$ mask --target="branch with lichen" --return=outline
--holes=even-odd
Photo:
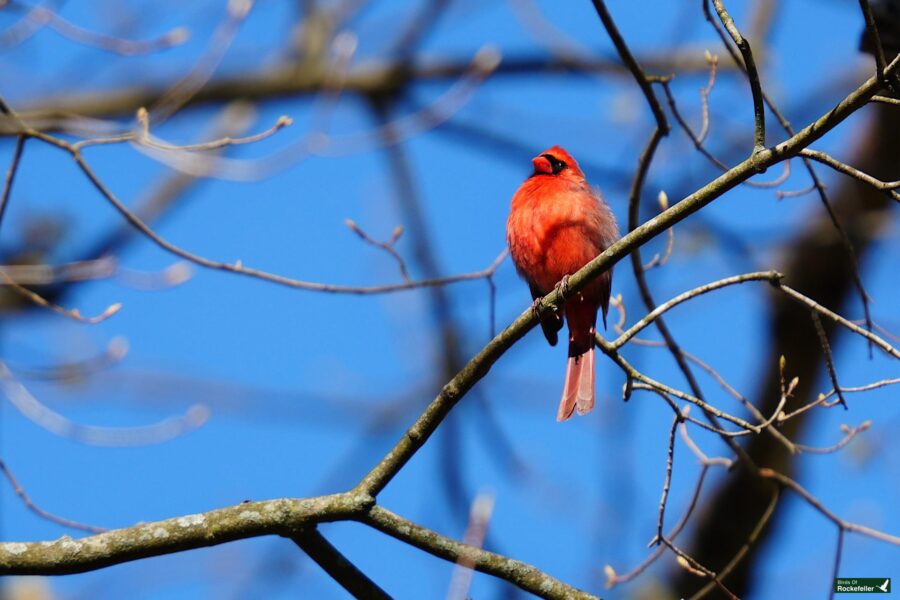
[[[464,556],[476,570],[502,578],[533,594],[546,598],[595,598],[552,577],[531,565],[461,543],[400,517],[377,505],[372,496],[358,491],[339,494],[301,499],[280,499],[244,503],[226,508],[118,529],[79,539],[64,536],[54,541],[25,543],[19,542],[0,543],[0,575],[55,575],[79,573],[150,557],[217,545],[237,540],[269,535],[277,535],[297,540],[303,548],[307,543],[303,537],[319,523],[342,521],[358,521],[454,563]]]

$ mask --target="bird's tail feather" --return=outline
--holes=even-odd
[[[569,357],[564,388],[557,416],[557,421],[564,421],[569,419],[577,409],[578,415],[584,415],[593,409],[595,402],[595,377],[594,348],[590,347],[588,351],[579,355]]]

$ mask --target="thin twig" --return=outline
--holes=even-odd
[[[857,533],[881,541],[900,546],[900,536],[891,535],[866,526],[856,524],[842,519],[829,510],[821,501],[793,479],[783,474],[768,468],[760,468],[759,473],[761,477],[772,479],[784,487],[789,489],[798,495],[826,518],[834,523],[843,530]]]
[[[871,38],[876,65],[876,74],[885,84],[891,90],[892,84],[885,71],[887,62],[884,50],[878,28],[868,0],[859,0],[859,4],[864,16],[866,27],[866,32]]]
[[[80,154],[74,154],[74,159],[84,173],[105,199],[113,205],[126,220],[152,241],[165,250],[185,260],[206,268],[240,274],[294,288],[320,292],[365,295],[386,293],[445,285],[462,281],[469,281],[484,278],[494,271],[485,270],[438,278],[421,280],[404,283],[370,286],[352,286],[312,282],[295,279],[247,267],[240,261],[229,263],[211,260],[183,249],[164,239],[133,213],[116,197],[96,175]]]
[[[878,95],[872,97],[870,101],[900,106],[900,99],[896,98],[892,98]]]
[[[665,249],[663,254],[656,253],[650,261],[644,267],[646,271],[652,268],[664,266],[670,259],[674,250],[675,236],[674,228],[667,229],[667,240]],[[659,192],[658,199],[661,211],[665,211],[669,206],[668,197],[664,190]]]
[[[664,399],[672,410],[676,417],[719,435],[724,438],[739,437],[759,433],[760,429],[743,427],[736,431],[731,431],[714,426],[686,415],[686,406],[683,410],[670,396],[670,392],[677,394],[684,394],[673,389],[667,389],[659,384],[653,385],[638,382],[632,385],[633,390],[640,390],[652,392]],[[715,416],[720,416],[726,420],[733,422],[737,420],[741,422],[739,418],[724,412],[720,411]],[[701,409],[704,407],[700,405]]]
[[[209,81],[236,37],[241,25],[247,17],[253,6],[255,0],[227,0],[225,16],[214,31],[204,52],[195,63],[190,72],[173,85],[159,98],[154,102],[149,111],[153,122],[159,125],[180,110]]]
[[[823,152],[812,150],[807,148],[801,151],[801,155],[827,165],[837,171],[854,178],[867,184],[878,190],[884,191],[893,199],[900,202],[900,180],[896,181],[882,181],[870,175],[852,167],[838,160]]]
[[[823,353],[828,374],[841,405],[842,405],[846,411],[848,407],[839,383],[834,365],[833,357],[828,339],[820,318],[816,311],[812,310],[810,313]]]
[[[612,349],[619,349],[632,338],[659,318],[664,313],[689,300],[718,289],[751,281],[767,281],[771,283],[777,283],[784,276],[776,271],[762,271],[739,275],[721,279],[695,288],[679,295],[657,306],[643,318],[621,334],[618,338],[610,343]]]
[[[659,545],[662,543],[664,522],[664,515],[670,487],[674,462],[674,456],[675,438],[678,425],[683,421],[680,411],[675,417],[671,426],[667,449],[666,469],[662,492],[658,510],[657,529],[653,540],[651,540],[650,545]]]
[[[790,419],[817,406],[822,405],[826,407],[830,407],[838,404],[837,400],[829,402],[829,398],[836,395],[836,391],[833,388],[826,393],[821,394],[814,400],[780,418],[780,421],[785,421]],[[891,378],[860,386],[846,387],[841,387],[842,394],[867,391],[891,385],[900,384],[900,378]]]
[[[666,135],[670,129],[663,109],[655,95],[648,79],[640,65],[635,58],[617,28],[603,0],[592,0],[597,13],[612,41],[622,61],[633,75],[650,107],[662,136]]]
[[[796,452],[795,446],[772,422],[771,419],[766,419],[756,406],[729,384],[724,377],[703,360],[696,356],[682,349],[685,358],[697,365],[711,376],[724,389],[744,406],[757,420],[760,424],[768,422],[772,424],[766,427],[766,431],[770,433],[774,438],[784,445],[787,450],[792,453]],[[779,402],[777,409],[773,414],[776,420],[780,418],[781,409],[785,403]]]
[[[838,534],[832,573],[832,581],[836,581],[839,576],[840,566],[842,557],[845,531],[842,527],[838,526]],[[829,600],[834,600],[835,586],[831,584],[829,594]]]
[[[23,416],[44,429],[63,438],[77,441],[88,445],[110,447],[130,447],[157,444],[172,440],[198,428],[207,422],[211,412],[206,406],[200,404],[190,407],[184,415],[165,419],[159,422],[144,426],[120,427],[111,427],[79,424],[51,409],[39,400],[20,382],[15,378],[5,363],[0,362],[0,390],[10,402]]]
[[[183,27],[177,27],[154,39],[143,41],[126,39],[88,30],[65,19],[56,12],[43,5],[29,6],[14,0],[6,0],[0,8],[8,6],[18,10],[28,11],[19,22],[14,24],[3,33],[9,32],[13,28],[29,25],[29,30],[16,36],[14,43],[18,44],[35,34],[40,28],[47,26],[62,36],[74,42],[124,56],[142,55],[166,49],[183,44],[189,37],[189,30]]]
[[[709,76],[707,85],[700,89],[700,97],[702,121],[700,131],[695,138],[701,145],[706,138],[710,129],[709,101],[709,97],[715,84],[718,61],[718,57],[707,50],[704,54],[705,59],[709,65]]]
[[[831,446],[822,448],[798,444],[796,446],[799,451],[818,454],[830,454],[839,451],[852,441],[858,434],[868,430],[871,426],[872,422],[868,420],[855,427],[849,427],[845,425],[840,426],[845,435],[836,443]]]
[[[387,241],[383,242],[376,240],[370,236],[363,230],[351,219],[346,219],[345,223],[347,227],[367,243],[373,246],[381,249],[388,253],[396,262],[404,281],[408,283],[412,283],[405,261],[396,249],[395,245],[405,229],[400,225],[396,226],[392,233],[391,238]]]
[[[119,312],[122,306],[121,302],[109,305],[103,312],[95,316],[83,316],[78,309],[67,309],[44,298],[35,292],[17,283],[7,274],[5,270],[0,269],[0,279],[2,279],[4,284],[21,296],[36,305],[50,310],[60,315],[78,322],[89,324],[97,324],[102,322]]]
[[[629,582],[639,576],[665,552],[665,547],[659,546],[642,562],[630,571],[621,575],[617,574],[611,565],[605,565],[604,570],[607,579],[605,588],[610,589],[616,585]],[[687,524],[697,506],[705,479],[711,465],[703,463],[691,497],[684,513],[666,537],[671,540],[675,539]],[[681,428],[684,429],[684,423]]]
[[[765,130],[765,110],[761,85],[758,72],[749,42],[742,36],[721,0],[712,0],[716,11],[723,25],[731,36],[741,53],[750,85],[753,100],[755,125],[753,154],[756,154],[766,147]]]
[[[844,393],[850,393],[868,391],[879,388],[900,383],[900,378],[890,378],[860,386],[844,386],[840,388],[840,391]],[[826,400],[837,393],[837,389],[833,389],[822,395],[822,400]]]
[[[800,197],[811,193],[817,191],[817,187],[815,183],[810,185],[810,186],[796,190],[790,190],[786,191],[778,190],[775,191],[776,199],[781,200],[788,197]]]
[[[723,457],[718,457],[710,458],[700,449],[690,436],[688,430],[686,423],[682,423],[679,432],[685,445],[692,451],[699,461],[702,466],[722,466],[727,469],[731,469],[734,465],[734,460]],[[686,418],[690,407],[685,407],[682,413]]]
[[[101,533],[108,530],[96,526],[85,524],[55,515],[41,508],[33,502],[14,476],[10,469],[2,459],[0,459],[0,468],[12,487],[14,492],[21,500],[26,507],[41,518],[68,528],[77,529],[93,533]]]
[[[129,345],[127,339],[119,335],[110,339],[103,351],[92,356],[75,361],[59,362],[43,365],[26,367],[22,366],[9,366],[11,372],[21,379],[27,379],[35,381],[48,381],[68,383],[85,381],[88,376],[106,370],[122,361],[127,355],[129,351]]]
[[[806,296],[784,284],[778,283],[775,287],[796,301],[807,306],[818,313],[819,315],[827,317],[838,324],[870,341],[892,357],[900,359],[900,350],[896,349],[889,343],[879,336],[874,334],[869,331],[858,326],[851,321],[819,304]]]
[[[45,264],[12,264],[0,265],[0,270],[7,275],[9,279],[20,285],[31,286],[46,285],[111,278],[119,269],[118,260],[111,256],[106,256],[97,259],[68,262],[57,265]],[[5,285],[4,280],[0,282],[0,286]]]
[[[479,493],[473,501],[469,513],[469,520],[463,540],[464,544],[477,548],[482,548],[487,533],[487,529],[494,507],[494,496],[490,493]],[[474,557],[467,554],[459,558],[453,573],[448,591],[447,600],[466,600],[471,585]]]
[[[17,173],[23,151],[26,138],[24,135],[17,136],[12,159],[4,180],[2,194],[0,194],[0,225],[2,223],[8,204],[16,174]]]
[[[71,144],[73,150],[78,151],[86,147],[131,142],[135,144],[163,151],[178,152],[202,152],[218,150],[228,147],[251,144],[267,139],[293,123],[292,118],[282,115],[276,120],[275,124],[267,129],[253,135],[235,137],[227,136],[206,142],[182,145],[168,143],[150,134],[149,129],[149,117],[146,109],[142,108],[138,113],[138,119],[143,129],[105,137],[98,137],[85,139]]]
[[[661,84],[671,111],[678,124],[694,145],[696,150],[722,171],[727,171],[730,167],[710,152],[703,144],[703,139],[709,126],[708,107],[707,103],[702,104],[704,114],[703,129],[700,134],[695,134],[693,130],[679,110],[669,81],[662,81]],[[791,172],[790,167],[790,160],[785,160],[782,174],[772,181],[760,182],[749,180],[743,183],[748,187],[761,188],[770,188],[779,186],[789,178]]]
[[[778,503],[780,496],[779,488],[775,486],[773,492],[772,497],[761,517],[742,546],[730,561],[718,573],[719,578],[724,580],[741,561],[758,538],[771,518]],[[690,600],[699,600],[707,595],[715,586],[714,582],[710,582],[690,598]]]
[[[704,566],[695,559],[673,544],[671,541],[664,539],[666,546],[673,551],[680,560],[678,561],[681,566],[689,570],[695,574],[708,578],[714,584],[731,600],[740,600],[724,584],[718,574]]]

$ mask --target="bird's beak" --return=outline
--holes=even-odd
[[[532,160],[534,167],[535,174],[543,173],[544,174],[552,174],[553,170],[550,162],[547,158],[542,155],[535,157]]]

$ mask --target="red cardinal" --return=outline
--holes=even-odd
[[[533,159],[534,173],[526,179],[513,196],[507,224],[507,239],[512,258],[520,275],[527,281],[535,302],[560,284],[565,294],[568,276],[574,273],[602,252],[618,238],[618,229],[614,216],[608,206],[589,185],[574,158],[560,146],[554,146]],[[569,355],[565,385],[557,416],[558,421],[568,420],[576,409],[581,416],[590,411],[595,403],[594,337],[597,311],[602,308],[605,323],[609,300],[612,274],[611,268],[599,276],[583,290],[565,299],[563,311],[569,327]],[[542,315],[541,326],[549,343],[555,347],[563,321],[562,314]]]

